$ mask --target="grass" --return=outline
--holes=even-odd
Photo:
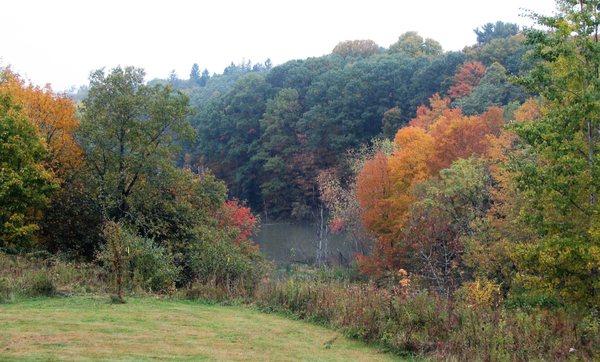
[[[180,300],[163,300],[149,297],[129,299],[126,305],[109,304],[108,298],[79,296],[66,298],[44,298],[23,300],[0,306],[0,360],[59,360],[104,359],[133,360],[158,359],[217,360],[274,360],[339,361],[343,360],[378,361],[392,360],[394,357],[369,347],[360,342],[348,339],[336,332],[319,326],[270,314],[265,314],[246,307],[210,305]]]

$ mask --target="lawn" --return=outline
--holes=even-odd
[[[130,360],[158,359],[229,360],[244,360],[379,361],[392,360],[392,357],[362,343],[345,338],[337,332],[311,324],[257,311],[246,307],[209,305],[188,301],[147,298],[130,298],[127,304],[110,304],[107,298],[93,297],[58,298],[25,300],[9,304],[0,304],[0,360],[28,359],[33,360],[111,359]]]

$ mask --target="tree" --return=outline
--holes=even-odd
[[[487,23],[480,28],[473,29],[477,36],[477,40],[478,44],[482,44],[490,42],[492,40],[500,38],[506,38],[510,37],[519,33],[520,29],[518,25],[513,23],[506,23],[499,21],[495,23]]]
[[[124,292],[124,285],[129,263],[131,258],[130,251],[132,239],[136,237],[117,223],[109,220],[103,227],[103,236],[106,241],[106,246],[101,255],[104,260],[110,263],[110,268],[114,279],[116,295],[112,299],[119,303],[125,303]]]
[[[339,55],[343,57],[367,57],[380,52],[380,48],[374,41],[370,40],[349,40],[338,43],[333,49],[332,53]]]
[[[82,146],[86,153],[86,159],[91,169],[91,173],[105,217],[118,221],[124,218],[129,210],[129,198],[143,180],[162,169],[171,167],[177,140],[192,135],[192,130],[186,118],[188,112],[187,97],[164,86],[148,86],[143,84],[144,71],[133,67],[121,68],[113,68],[107,75],[103,70],[94,71],[90,77],[90,88],[88,96],[83,103],[80,137]]]
[[[48,203],[50,194],[56,187],[51,172],[45,168],[43,162],[46,155],[46,150],[36,131],[35,127],[27,118],[21,108],[15,105],[9,96],[0,92],[0,248],[19,251],[31,247],[34,233],[38,228],[36,221],[36,213]]]
[[[262,205],[262,200],[260,191],[261,159],[255,156],[260,147],[261,131],[260,120],[266,110],[266,101],[269,97],[271,90],[263,75],[256,73],[250,73],[243,76],[236,82],[231,90],[224,95],[214,99],[202,109],[195,122],[198,130],[197,148],[203,159],[199,162],[203,167],[208,167],[220,178],[226,181],[233,195],[255,207]]]
[[[348,150],[358,149],[383,133],[392,139],[399,127],[411,119],[417,106],[424,103],[432,94],[443,91],[459,66],[465,62],[465,55],[456,51],[437,55],[416,56],[403,52],[378,52],[377,54],[345,57],[335,54],[301,60],[294,60],[275,67],[269,71],[261,70],[235,78],[247,69],[246,65],[228,67],[227,74],[214,76],[206,87],[193,89],[191,99],[198,111],[192,120],[199,133],[199,142],[188,152],[193,156],[190,163],[202,167],[208,167],[227,183],[232,196],[247,202],[252,209],[279,218],[311,218],[318,214],[320,204],[316,179],[320,171],[338,167],[343,161]],[[286,101],[293,109],[290,114],[280,113],[275,118],[266,107],[282,103],[282,92],[289,93],[293,91],[298,94],[293,101]],[[376,49],[371,43],[353,42],[340,44],[336,51],[360,51],[360,46],[371,44],[371,51]],[[285,120],[285,127],[281,129],[279,124],[275,119]]]
[[[362,272],[379,277],[396,271],[400,268],[408,269],[414,262],[411,256],[424,251],[428,244],[424,243],[426,227],[422,226],[421,235],[423,240],[418,243],[406,236],[406,229],[416,223],[413,212],[422,195],[418,191],[422,184],[434,178],[459,159],[486,155],[491,145],[490,140],[499,135],[504,123],[502,108],[491,108],[484,114],[477,116],[466,116],[458,109],[449,108],[449,100],[435,95],[430,100],[430,106],[420,107],[415,118],[405,127],[398,130],[394,142],[394,151],[387,157],[379,153],[364,165],[357,178],[357,190],[356,195],[361,208],[361,216],[366,229],[377,237],[371,255],[358,258]],[[440,228],[429,230],[434,234],[445,233],[453,226],[444,224],[447,220],[429,226]],[[435,209],[430,209],[432,218],[442,218]],[[422,214],[417,219],[426,217]]]
[[[440,293],[448,297],[469,277],[463,258],[466,250],[465,239],[475,233],[476,222],[485,217],[491,206],[492,179],[484,162],[474,158],[456,160],[449,168],[440,171],[439,176],[424,182],[415,189],[416,201],[410,211],[410,216],[403,234],[405,242],[411,246],[412,259],[415,264],[415,271],[422,276]]]
[[[389,52],[394,53],[402,53],[413,57],[422,56],[436,56],[442,54],[442,47],[438,42],[430,38],[424,39],[416,32],[411,31],[405,33],[400,36],[398,41],[390,46]]]
[[[453,105],[462,109],[465,114],[471,115],[480,114],[486,111],[490,106],[501,106],[506,105],[513,101],[522,102],[526,99],[526,95],[522,88],[510,81],[509,76],[505,68],[498,63],[494,63],[488,67],[484,75],[476,86],[471,91],[469,94],[454,101]]]
[[[538,120],[516,123],[515,129],[532,156],[512,163],[513,176],[520,194],[526,200],[520,212],[523,222],[535,231],[536,237],[517,244],[516,263],[520,273],[520,282],[531,289],[569,301],[596,306],[600,305],[600,227],[598,195],[600,188],[600,83],[600,1],[589,1],[557,1],[559,11],[554,17],[536,16],[538,23],[551,31],[533,30],[527,31],[527,41],[532,47],[536,65],[530,74],[522,79],[522,83],[541,96],[542,112]]]
[[[478,116],[469,116],[459,115],[453,118],[441,117],[430,127],[429,132],[435,140],[435,153],[430,162],[430,166],[435,170],[440,170],[449,167],[455,159],[463,158],[467,158],[473,155],[484,155],[490,144],[489,138],[499,134],[504,124],[503,113],[503,109],[496,107],[491,107],[484,113]]]
[[[454,76],[453,83],[448,92],[448,96],[452,98],[460,98],[466,96],[471,92],[473,88],[477,86],[484,75],[486,70],[485,66],[481,62],[475,61],[471,61],[462,65]]]
[[[250,238],[256,230],[258,226],[258,220],[256,216],[252,214],[250,208],[242,205],[236,200],[227,200],[222,206],[218,214],[217,218],[219,221],[219,226],[223,228],[232,228],[234,233],[236,234],[234,241],[237,244],[246,244],[251,243]]]
[[[408,253],[407,245],[403,243],[400,237],[403,228],[407,220],[410,207],[414,200],[413,193],[413,187],[428,178],[432,171],[428,163],[432,157],[434,149],[434,139],[419,127],[406,127],[399,130],[394,141],[395,150],[388,159],[384,154],[378,152],[372,160],[366,162],[357,179],[357,197],[362,210],[362,219],[367,229],[377,237],[371,255],[359,257],[359,265],[362,271],[370,275],[381,276],[387,271],[406,266]]]
[[[209,78],[210,78],[210,75],[207,69],[205,68],[202,73],[198,83],[201,87],[206,86],[207,83]]]
[[[197,84],[199,85],[201,79],[199,67],[197,63],[194,63],[192,66],[189,79],[192,83]]]
[[[394,107],[389,109],[383,114],[382,125],[382,133],[387,137],[392,137],[402,125],[406,123],[406,122],[399,107]]]
[[[24,114],[35,126],[47,147],[48,152],[45,162],[47,167],[52,170],[61,181],[71,177],[82,165],[83,157],[81,149],[75,139],[74,135],[79,125],[79,121],[76,116],[75,106],[71,100],[64,95],[54,93],[49,85],[43,88],[28,84],[15,73],[6,69],[0,76],[0,91],[11,95],[13,102],[21,107]]]
[[[301,115],[301,106],[299,102],[299,95],[296,90],[285,88],[278,92],[275,98],[267,101],[266,110],[260,122],[262,133],[260,141],[261,149],[257,156],[263,160],[263,178],[261,182],[261,190],[265,211],[276,217],[291,212],[293,203],[299,198],[302,191],[297,184],[297,173],[301,167],[296,163],[298,154],[304,152],[300,147],[300,143],[297,137],[297,125]],[[307,175],[299,175],[303,177]]]

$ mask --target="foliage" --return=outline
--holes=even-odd
[[[24,254],[16,255],[9,255],[0,253],[0,283],[4,283],[1,287],[0,295],[8,296],[6,303],[34,295],[47,295],[49,290],[54,295],[69,295],[75,293],[103,292],[105,280],[101,269],[96,265],[64,260],[55,255]]]
[[[291,61],[276,67],[265,73],[250,73],[239,78],[233,87],[205,102],[197,102],[192,98],[192,105],[200,110],[193,118],[194,127],[198,130],[199,139],[191,153],[193,167],[203,169],[207,167],[228,184],[232,196],[246,201],[253,210],[264,212],[266,218],[315,218],[320,204],[316,179],[319,172],[340,166],[347,151],[358,148],[380,134],[385,126],[385,132],[392,134],[411,117],[415,108],[434,93],[443,89],[445,83],[465,60],[460,53],[436,53],[425,57],[406,51],[344,57],[334,54],[316,58]],[[390,109],[399,111],[388,113],[383,122],[384,113]],[[361,42],[349,42],[343,46],[357,45]]]
[[[251,73],[242,77],[227,94],[227,97],[218,97],[199,113],[202,122],[194,121],[198,131],[197,147],[199,147],[205,162],[209,165],[214,173],[227,182],[233,195],[254,205],[260,204],[258,190],[259,161],[253,156],[258,148],[260,136],[260,120],[265,110],[265,102],[268,96],[269,88],[263,75]]]
[[[7,278],[2,277],[1,279],[0,277],[0,304],[5,303],[7,303],[13,300],[13,293],[12,289],[10,285],[11,281]]]
[[[600,16],[598,1],[579,2],[573,1],[559,1],[560,13],[553,17],[537,16],[538,23],[553,31],[530,30],[527,34],[528,43],[534,47],[533,56],[538,60],[536,68],[521,82],[540,95],[543,111],[537,120],[517,123],[514,128],[526,146],[531,157],[514,160],[510,166],[520,195],[525,200],[520,209],[520,220],[534,231],[535,238],[518,243],[515,248],[516,263],[519,271],[518,279],[526,288],[557,296],[564,300],[599,306],[600,287],[597,276],[600,270],[599,208],[597,199],[600,188],[600,117],[600,80],[598,71],[600,67],[600,46],[598,31]]]
[[[266,263],[258,252],[258,248],[251,242],[246,241],[238,243],[232,242],[236,236],[222,232],[215,235],[205,232],[199,235],[197,240],[190,248],[190,268],[193,274],[193,280],[203,284],[214,284],[230,292],[235,288],[248,292],[253,290],[266,271]]]
[[[98,256],[98,259],[105,262],[108,266],[114,282],[116,292],[115,296],[118,302],[125,303],[124,294],[124,287],[126,274],[130,256],[130,245],[134,236],[127,231],[120,225],[114,222],[108,221],[103,228],[103,236],[106,241],[105,246]]]
[[[518,25],[513,23],[506,23],[499,21],[495,23],[487,23],[481,27],[474,30],[477,36],[477,40],[478,44],[488,43],[492,40],[497,39],[508,38],[520,32],[520,29]]]
[[[8,69],[3,71],[0,77],[0,92],[10,95],[14,103],[21,107],[23,113],[35,126],[47,149],[48,153],[44,160],[47,168],[52,170],[61,180],[67,179],[82,166],[82,150],[76,142],[74,134],[79,125],[74,104],[70,99],[63,95],[53,92],[49,85],[43,88],[28,84],[17,74]]]
[[[186,119],[187,111],[187,97],[161,85],[149,86],[143,84],[144,73],[142,69],[128,68],[115,68],[106,75],[102,69],[91,74],[89,94],[83,103],[80,137],[92,178],[105,215],[120,221],[129,212],[129,198],[144,178],[162,168],[168,167],[174,153],[175,140],[190,135],[191,129]]]
[[[35,128],[19,107],[14,104],[10,96],[1,91],[0,96],[0,249],[21,250],[31,247],[33,243],[33,237],[38,228],[36,221],[38,211],[47,204],[51,193],[55,188],[53,174],[45,168],[43,163],[46,153],[44,145],[39,138]]]
[[[374,287],[368,284],[351,284],[334,282],[303,281],[291,279],[262,284],[256,295],[256,303],[262,310],[287,312],[301,318],[322,323],[339,329],[349,336],[380,345],[398,354],[438,359],[479,360],[532,359],[593,358],[598,352],[598,320],[587,312],[565,309],[550,310],[538,309],[528,310],[524,309],[490,308],[496,305],[497,286],[483,282],[477,282],[467,287],[464,299],[449,302],[428,293],[408,290],[399,286],[393,291]]]
[[[412,56],[432,56],[439,55],[442,51],[441,45],[436,41],[430,38],[424,39],[416,32],[406,32],[399,37],[398,41],[389,47],[389,52],[396,53],[403,53]]]
[[[221,209],[217,217],[219,224],[222,228],[232,228],[236,236],[234,242],[238,244],[246,243],[250,242],[250,238],[254,233],[258,226],[258,219],[252,213],[249,207],[243,206],[236,200],[227,200],[221,207]]]
[[[505,105],[515,100],[521,102],[525,101],[525,94],[520,87],[516,86],[510,81],[505,68],[498,63],[494,63],[487,68],[485,73],[477,85],[466,95],[454,101],[455,106],[462,109],[465,114],[471,115],[483,113],[491,106],[500,106]]]
[[[420,107],[415,118],[410,122],[408,127],[401,128],[396,135],[394,142],[394,152],[389,156],[379,153],[365,163],[357,178],[357,190],[356,195],[361,208],[361,215],[365,227],[377,237],[371,256],[359,256],[359,262],[363,271],[371,275],[381,277],[387,272],[393,272],[399,268],[405,268],[413,262],[412,253],[426,253],[425,244],[410,240],[410,231],[406,230],[413,206],[427,196],[417,193],[417,188],[424,182],[433,178],[458,159],[485,154],[490,145],[490,138],[499,134],[504,121],[501,109],[491,108],[484,114],[477,116],[464,116],[460,109],[451,109],[448,100],[435,95],[430,101],[430,106]],[[413,222],[413,237],[421,233],[423,243],[431,236],[436,248],[440,247],[454,238],[447,230],[434,230],[436,223],[429,219],[414,215]],[[437,280],[446,287],[450,287],[448,278],[441,278],[445,281]],[[435,213],[423,209],[423,213],[435,218]],[[437,225],[443,229],[449,220],[443,220]],[[437,200],[434,202],[443,204],[444,200]],[[424,236],[428,230],[434,234]],[[453,223],[457,220],[451,212]],[[458,181],[459,177],[451,182]]]
[[[404,242],[411,246],[411,261],[415,264],[414,269],[440,294],[449,296],[452,291],[460,287],[464,281],[469,280],[470,276],[463,260],[465,252],[465,238],[475,233],[474,223],[485,217],[491,205],[491,191],[493,182],[485,163],[480,160],[472,159],[458,159],[449,168],[441,170],[438,177],[429,180],[419,185],[415,191],[417,201],[411,206],[409,220],[403,231]]]
[[[48,297],[55,295],[56,291],[56,287],[52,281],[46,273],[41,272],[41,273],[34,274],[28,286],[26,294],[31,297],[45,296]]]
[[[174,288],[174,284],[178,277],[179,269],[174,265],[172,256],[162,247],[149,239],[140,237],[134,234],[127,228],[113,222],[108,222],[104,224],[103,233],[106,243],[98,254],[98,259],[112,274],[116,288],[116,297],[119,302],[124,302],[124,291],[125,287],[138,288],[147,291],[166,292]]]
[[[101,232],[103,219],[101,206],[85,179],[86,172],[81,173],[63,182],[60,189],[55,191],[39,222],[38,242],[39,246],[52,253],[58,253],[68,255],[72,258],[78,260],[92,261],[103,243]]]
[[[367,57],[380,52],[380,48],[374,41],[370,40],[350,40],[348,41],[344,41],[337,44],[332,51],[332,54],[337,54],[344,58],[349,57]]]
[[[460,67],[454,77],[452,86],[450,88],[447,93],[450,98],[460,98],[469,95],[473,89],[473,88],[477,86],[485,74],[486,70],[485,66],[480,62],[476,61],[472,61],[464,64]]]
[[[283,214],[291,214],[293,210],[293,204],[305,190],[303,190],[303,179],[306,175],[306,168],[298,154],[302,153],[300,140],[297,135],[298,133],[297,124],[301,116],[301,107],[298,93],[295,89],[285,88],[278,92],[276,97],[267,101],[265,113],[260,121],[260,126],[263,131],[260,141],[260,150],[257,156],[262,162],[261,192],[263,201],[264,214],[276,216]]]

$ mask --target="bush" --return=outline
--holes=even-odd
[[[13,291],[9,283],[10,283],[8,279],[6,278],[0,278],[0,303],[7,303],[13,300]]]
[[[189,246],[189,264],[192,280],[196,283],[205,284],[210,283],[222,287],[229,293],[244,290],[249,293],[253,291],[260,280],[265,274],[267,270],[267,264],[255,245],[250,242],[237,243],[232,241],[230,236],[224,233],[219,233],[200,239]]]
[[[163,247],[156,245],[152,240],[138,237],[132,239],[131,252],[130,267],[132,271],[132,279],[133,285],[148,291],[161,292],[166,292],[174,289],[174,285],[179,273],[179,269],[174,264],[171,256]]]
[[[63,294],[97,292],[103,292],[105,289],[105,277],[101,268],[94,264],[76,263],[63,261],[59,256],[55,256],[49,257],[43,254],[9,255],[0,253],[0,280],[4,280],[4,284],[8,285],[13,298],[30,296],[30,291],[32,284],[39,283],[34,280],[45,278],[51,280],[51,283],[55,286],[55,290]],[[46,277],[39,277],[40,273]]]
[[[110,222],[105,225],[103,232],[106,242],[97,257],[111,274],[112,273],[114,282],[117,288],[117,297],[122,300],[123,288],[127,287],[134,288],[140,288],[145,291],[164,292],[171,290],[180,271],[174,264],[171,255],[162,247],[156,244],[151,240],[137,236],[128,228],[114,222]]]
[[[49,297],[55,295],[57,290],[55,285],[47,273],[43,272],[40,272],[33,274],[26,287],[27,295],[33,297],[45,296]]]
[[[231,298],[231,294],[229,293],[222,287],[213,283],[195,283],[185,290],[185,298],[192,300],[198,300],[212,302],[222,302],[227,301]]]

